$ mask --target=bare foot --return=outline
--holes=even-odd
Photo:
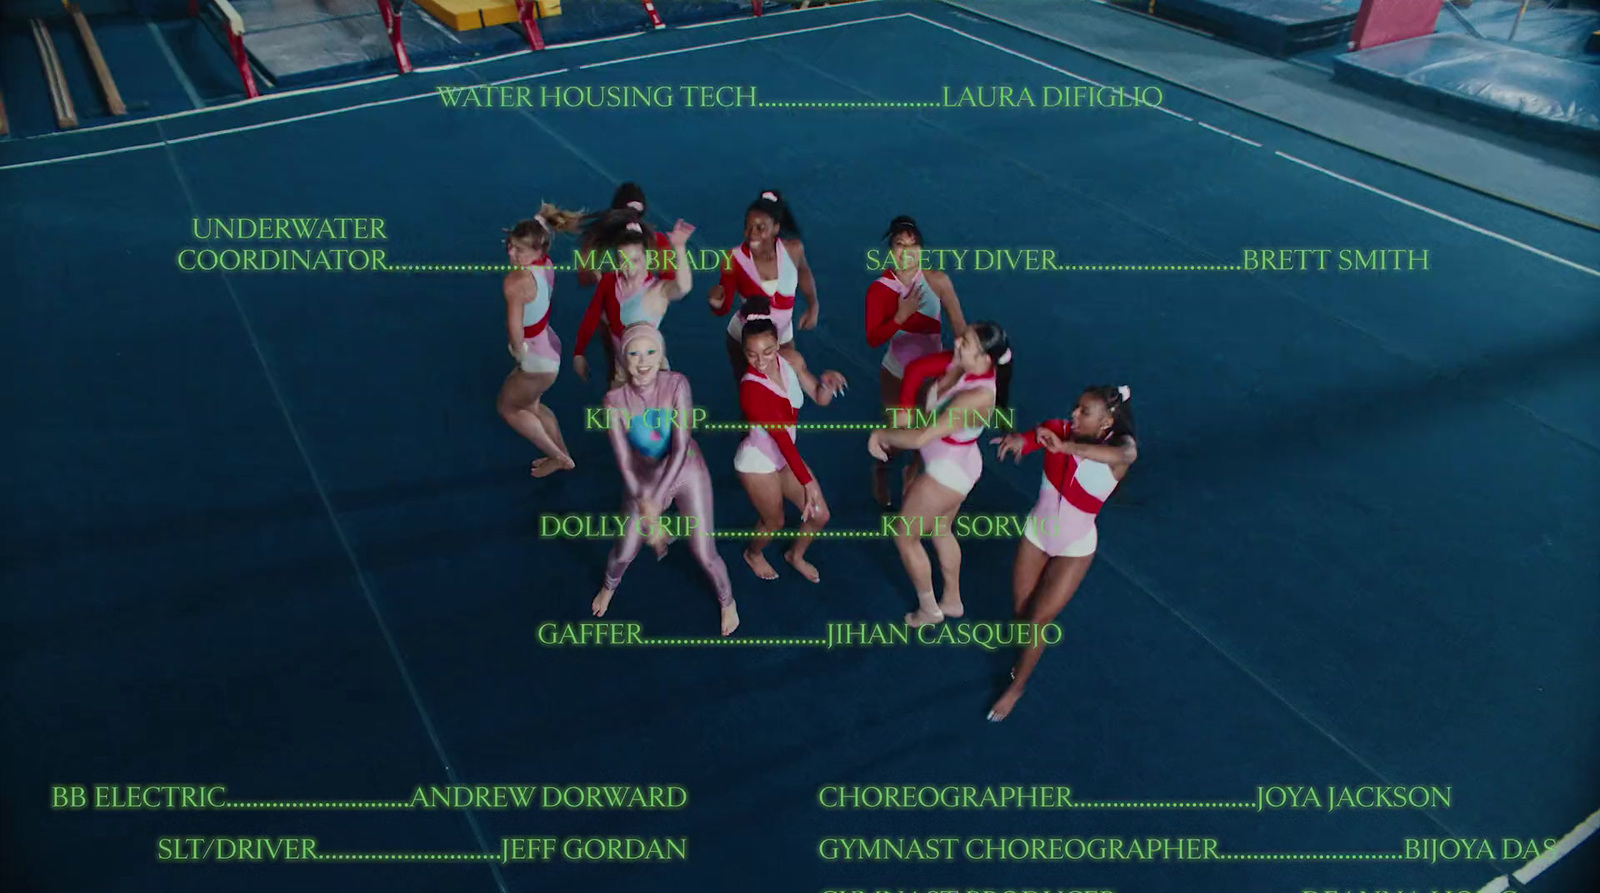
[[[569,470],[575,467],[575,463],[570,458],[565,460],[554,457],[543,457],[533,462],[531,468],[531,476],[535,478],[543,478],[560,471]]]
[[[740,620],[735,603],[731,602],[721,609],[721,634],[726,637],[730,635],[738,628]]]
[[[1007,688],[1007,689],[991,708],[987,718],[991,722],[1001,722],[1008,716],[1023,693],[1023,689],[1014,685]]]
[[[919,607],[919,610],[905,615],[905,622],[913,628],[942,622],[946,617],[936,608],[931,611]]]
[[[886,464],[880,463],[874,467],[872,483],[872,495],[877,504],[884,508],[889,508],[891,504],[888,486],[888,469]]]
[[[939,603],[939,610],[945,617],[954,619],[964,616],[964,607],[958,591],[952,592],[947,590],[945,594]]]
[[[798,556],[792,550],[785,553],[785,559],[810,582],[816,583],[820,582],[820,574],[817,569],[803,558]]]
[[[603,588],[595,598],[592,603],[592,609],[594,616],[599,617],[604,615],[614,594],[613,590]]]
[[[779,576],[761,553],[752,554],[747,551],[742,553],[745,561],[761,580],[776,580]]]

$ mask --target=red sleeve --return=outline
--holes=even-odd
[[[729,257],[719,283],[723,293],[723,302],[722,309],[714,311],[716,315],[720,316],[729,314],[739,299],[738,285],[739,281],[737,266]]]
[[[579,329],[574,346],[574,356],[583,356],[604,315],[608,310],[608,295],[614,295],[615,276],[609,273],[601,277]]]
[[[898,308],[898,297],[890,287],[880,280],[874,282],[869,288],[866,298],[866,330],[869,346],[876,348],[888,342],[902,326],[893,319]]]
[[[1053,419],[1041,423],[1023,434],[1024,446],[1021,455],[1027,455],[1042,449],[1037,433],[1038,427],[1043,427],[1051,431],[1061,438],[1066,439],[1070,437],[1070,421],[1058,419]]]
[[[954,354],[951,350],[919,358],[906,367],[903,377],[899,407],[915,407],[920,405],[919,398],[923,385],[942,376],[954,359]]]
[[[740,388],[740,402],[746,421],[754,424],[758,423],[790,425],[793,415],[793,405],[761,384],[751,381],[743,381]],[[810,483],[812,478],[792,439],[784,427],[766,427],[767,431],[776,441],[781,453],[801,485]]]

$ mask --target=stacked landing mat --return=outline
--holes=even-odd
[[[419,4],[438,20],[458,32],[501,25],[515,24],[519,19],[518,10],[515,0],[418,0]],[[527,0],[536,7],[538,18],[542,19],[561,15],[561,0]]]

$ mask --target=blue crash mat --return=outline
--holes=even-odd
[[[1434,34],[1339,56],[1334,61],[1335,79],[1364,90],[1464,118],[1471,118],[1533,135],[1565,141],[1591,142],[1600,140],[1600,68],[1585,64],[1457,34]]]
[[[1360,0],[1155,0],[1156,16],[1191,25],[1256,51],[1282,57],[1337,42],[1351,30],[1361,6]]]

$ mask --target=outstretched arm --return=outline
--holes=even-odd
[[[693,281],[691,268],[686,250],[686,244],[695,227],[679,219],[669,237],[672,245],[675,270],[674,279],[658,284],[659,294],[669,302],[679,300],[691,290]]]
[[[609,279],[602,278],[593,295],[579,328],[574,346],[574,357],[580,357],[585,355],[589,342],[597,330],[604,314],[607,296],[612,290],[611,286],[614,281],[613,277]]]
[[[530,286],[531,280],[525,282],[526,274],[512,273],[506,277],[503,287],[503,292],[507,305],[508,344],[511,348],[513,355],[520,356],[523,340],[523,308],[533,297],[534,291]]]
[[[986,391],[969,391],[959,395],[925,427],[915,427],[882,429],[874,434],[884,443],[898,449],[919,449],[938,438],[947,436],[960,429],[970,427],[966,419],[970,415],[986,418],[992,413],[994,406],[994,396]]]
[[[815,278],[806,258],[803,245],[798,239],[784,243],[789,250],[790,256],[796,267],[798,291],[805,296],[808,302],[807,309],[803,315],[803,319],[814,323],[820,310],[817,294]]]
[[[1039,438],[1041,443],[1052,452],[1065,453],[1094,462],[1099,462],[1112,467],[1116,470],[1123,470],[1137,460],[1137,447],[1134,438],[1124,435],[1107,444],[1088,444],[1046,435]]]
[[[787,401],[757,382],[746,381],[741,384],[740,399],[746,420],[754,425],[759,424],[772,436],[800,484],[805,485],[812,481],[812,477],[787,430],[789,405]]]
[[[952,333],[957,339],[964,335],[968,326],[952,282],[947,274],[938,271],[932,275],[925,275],[926,281],[939,299],[943,308],[951,323]]]

